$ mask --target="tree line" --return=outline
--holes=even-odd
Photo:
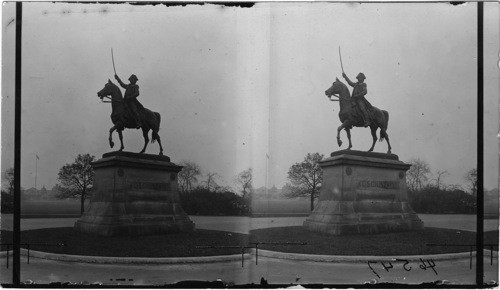
[[[230,186],[221,186],[219,181],[220,175],[215,172],[208,172],[204,175],[199,165],[192,161],[181,161],[180,164],[183,168],[178,175],[178,185],[181,205],[186,213],[190,215],[233,215],[242,216],[251,214],[251,198],[253,190],[252,180],[253,176],[252,169],[249,168],[239,173],[235,178],[238,194]]]
[[[430,165],[425,161],[418,158],[414,158],[408,161],[412,166],[407,173],[407,185],[409,202],[413,209],[418,213],[443,214],[453,213],[456,214],[472,214],[476,213],[477,203],[476,204],[477,188],[477,169],[473,168],[466,172],[462,179],[466,182],[466,188],[456,184],[452,185],[444,183],[444,179],[449,173],[445,170],[438,170],[433,175]]]
[[[178,186],[181,204],[187,214],[198,215],[251,215],[251,209],[253,190],[253,171],[250,167],[236,175],[234,180],[237,185],[237,190],[219,184],[220,176],[215,172],[208,172],[204,175],[199,165],[192,161],[181,161],[180,165],[184,167],[178,174]],[[443,213],[471,214],[476,212],[477,178],[477,172],[475,168],[469,170],[463,177],[467,185],[466,190],[459,185],[448,185],[443,181],[449,173],[445,170],[438,170],[433,174],[428,163],[418,158],[414,158],[406,162],[412,165],[406,174],[406,180],[409,202],[412,208],[418,213],[445,214]],[[289,169],[287,175],[288,182],[283,186],[283,197],[288,198],[308,198],[310,203],[310,210],[313,210],[319,195],[323,179],[322,171],[319,163],[325,156],[318,153],[307,153],[303,161],[292,164]],[[91,195],[93,190],[94,172],[91,164],[96,158],[89,154],[79,154],[73,162],[63,165],[58,173],[57,198],[79,198],[81,205],[81,214],[85,210],[84,203]],[[13,169],[9,168],[3,173],[4,187],[1,198],[2,212],[8,212],[12,210],[14,175]]]
[[[409,202],[412,208],[418,213],[446,214],[450,213],[459,214],[474,214],[476,210],[477,180],[477,170],[474,168],[469,170],[463,177],[468,187],[464,189],[459,185],[449,185],[444,182],[445,177],[449,174],[446,170],[439,170],[432,174],[430,166],[427,162],[418,158],[414,158],[406,162],[412,165],[406,174],[406,182]],[[288,198],[308,198],[310,202],[310,207],[311,211],[314,209],[315,203],[319,196],[323,179],[322,172],[319,162],[323,159],[324,155],[317,153],[308,153],[305,157],[303,161],[293,164],[289,169],[287,178],[288,180],[283,189],[283,195]]]
[[[253,173],[251,168],[245,169],[234,178],[238,188],[234,190],[227,186],[221,186],[219,180],[220,176],[215,172],[202,173],[200,166],[191,161],[183,161],[179,163],[183,168],[178,174],[178,188],[181,205],[187,214],[198,215],[247,215],[251,213],[251,198],[253,190],[252,182]],[[80,213],[83,214],[85,210],[85,200],[90,198],[93,192],[95,174],[91,164],[96,158],[91,154],[79,154],[74,161],[61,167],[58,173],[58,183],[54,188],[57,192],[56,198],[60,199],[73,198],[78,198],[80,202]],[[13,208],[14,178],[14,168],[8,168],[2,176],[4,187],[1,193],[1,209],[3,213],[12,212]]]

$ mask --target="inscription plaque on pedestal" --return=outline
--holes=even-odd
[[[190,231],[194,229],[194,224],[183,210],[180,204],[177,188],[177,173],[183,168],[170,162],[170,157],[153,155],[124,152],[111,152],[103,155],[102,159],[98,160],[92,164],[95,171],[94,190],[90,203],[82,217],[75,224],[75,229],[86,233],[105,236],[130,235],[145,235],[162,234],[183,231]]]
[[[398,156],[393,154],[376,153],[346,150],[333,152],[331,157],[320,162],[323,172],[323,181],[318,204],[304,224],[308,230],[336,235],[349,234],[372,234],[377,233],[416,230],[423,228],[423,223],[409,205],[406,187],[406,171],[412,166],[398,160]]]

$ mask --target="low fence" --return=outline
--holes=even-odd
[[[47,243],[21,243],[20,245],[22,248],[26,248],[27,252],[26,257],[27,255],[27,264],[30,264],[30,250],[31,246],[43,246],[52,247],[56,246],[58,247],[62,247],[66,246],[63,242],[55,244]],[[0,245],[8,247],[7,248],[6,253],[6,268],[9,268],[9,260],[11,249],[14,245],[13,243],[3,243]]]

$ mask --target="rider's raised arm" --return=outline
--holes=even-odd
[[[349,85],[353,87],[357,84],[355,83],[353,83],[343,72],[343,76]]]
[[[127,84],[123,83],[119,77],[117,76],[119,75],[115,75],[115,79],[117,80],[121,87],[125,89],[127,88]]]

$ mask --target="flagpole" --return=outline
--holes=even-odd
[[[269,199],[268,192],[268,166],[269,156],[266,152],[266,161],[265,178],[265,194],[267,199]]]
[[[38,155],[36,155],[36,156],[35,160],[36,158],[35,174],[35,189],[37,189],[37,167]]]

